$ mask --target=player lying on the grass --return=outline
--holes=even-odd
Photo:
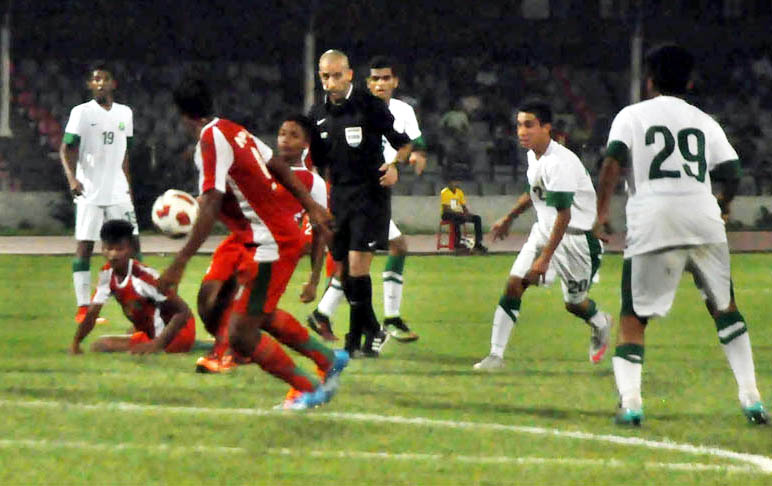
[[[153,353],[164,351],[171,353],[190,352],[195,340],[195,319],[186,303],[172,291],[161,291],[158,287],[158,272],[132,258],[135,251],[133,225],[126,220],[109,220],[101,227],[100,234],[104,254],[107,262],[100,270],[97,290],[83,320],[77,328],[70,350],[73,355],[83,353],[79,345],[91,331],[105,302],[112,294],[121,306],[124,313],[134,326],[135,332],[129,335],[109,335],[98,338],[91,346],[92,351],[109,352]]]
[[[627,178],[629,191],[626,209],[627,233],[621,284],[622,304],[617,348],[612,362],[620,401],[616,416],[617,424],[639,426],[643,418],[641,386],[645,331],[650,318],[669,314],[683,271],[693,274],[715,322],[719,340],[738,384],[738,396],[744,415],[752,424],[765,424],[770,421],[757,386],[751,345],[746,324],[735,303],[731,278],[730,257],[723,215],[727,215],[741,174],[738,156],[719,124],[710,116],[682,99],[690,87],[694,58],[681,46],[667,45],[651,50],[646,57],[646,88],[649,99],[626,107],[617,114],[610,129],[607,151],[600,173],[597,224],[602,226],[608,219],[611,196],[623,171]],[[711,180],[723,181],[723,192],[718,199],[712,195]]]
[[[535,100],[523,104],[517,112],[517,132],[520,144],[527,149],[529,190],[520,196],[516,204],[507,215],[496,222],[491,229],[493,239],[506,237],[513,220],[532,205],[536,211],[537,221],[533,226],[528,239],[512,266],[505,290],[494,313],[490,355],[474,365],[474,369],[494,369],[503,367],[503,356],[512,330],[519,316],[522,296],[529,284],[537,284],[543,280],[549,268],[554,268],[561,282],[566,310],[584,320],[591,329],[589,358],[592,363],[600,362],[608,346],[612,321],[610,315],[597,309],[596,303],[587,297],[594,275],[600,266],[601,244],[591,232],[596,218],[596,197],[594,188],[586,169],[575,154],[551,138],[552,110],[547,103]]]
[[[287,313],[276,310],[277,303],[284,291],[302,251],[301,231],[289,209],[282,206],[274,191],[277,182],[290,191],[308,213],[312,225],[323,237],[329,235],[330,213],[313,199],[306,188],[290,169],[286,156],[272,154],[270,148],[240,125],[214,115],[213,97],[207,85],[201,79],[185,79],[174,91],[174,100],[180,112],[183,126],[197,141],[194,158],[199,174],[200,212],[185,244],[160,278],[161,288],[174,288],[179,284],[187,264],[210,234],[218,217],[232,233],[213,255],[211,269],[221,273],[209,289],[213,294],[199,297],[199,302],[217,301],[223,282],[231,281],[237,289],[232,299],[224,298],[222,309],[231,309],[228,317],[201,314],[209,330],[217,335],[225,334],[223,326],[227,326],[227,339],[236,360],[254,363],[302,393],[296,399],[282,405],[293,410],[311,408],[330,401],[339,384],[339,375],[348,362],[348,354],[343,351],[333,351],[311,337],[306,329]],[[313,359],[326,374],[324,382],[296,365],[292,359],[269,333],[268,329],[276,333],[280,340]]]

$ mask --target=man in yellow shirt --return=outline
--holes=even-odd
[[[450,221],[454,224],[455,230],[455,244],[458,249],[460,240],[460,225],[467,222],[473,222],[475,230],[475,243],[472,252],[480,254],[487,253],[487,249],[482,243],[482,230],[481,219],[479,215],[471,214],[468,210],[464,193],[460,187],[458,180],[450,180],[447,187],[443,188],[440,195],[441,199],[441,214],[442,220]]]

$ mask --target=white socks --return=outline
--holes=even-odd
[[[333,277],[330,282],[330,283],[317,307],[318,311],[328,317],[330,317],[334,314],[344,297],[344,293],[342,285],[340,281]]]

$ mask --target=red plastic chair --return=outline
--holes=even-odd
[[[439,250],[443,248],[446,248],[452,251],[455,250],[455,240],[456,226],[451,220],[441,220],[439,224],[437,234],[436,249]],[[465,237],[466,235],[465,225],[461,224],[461,237]],[[447,231],[443,231],[443,227],[448,227]]]

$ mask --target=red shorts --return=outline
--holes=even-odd
[[[171,342],[165,347],[165,352],[170,353],[185,353],[190,352],[193,347],[195,340],[195,331],[196,327],[194,317],[191,316],[184,327],[180,330]],[[145,332],[136,332],[132,334],[130,341],[130,348],[139,343],[148,342],[152,340]]]
[[[248,266],[256,265],[256,261],[250,264],[246,251],[247,249],[244,245],[235,235],[231,234],[220,243],[213,254],[211,263],[203,279],[204,282],[209,281],[226,281],[233,276],[237,274],[240,266],[245,265],[244,271],[249,272]],[[254,250],[250,255],[254,258]]]
[[[240,273],[238,277],[239,287],[233,305],[234,312],[256,316],[262,314],[269,314],[274,311],[290,280],[300,257],[296,252],[293,256],[282,257],[274,262],[264,262],[256,263],[253,274]]]
[[[208,281],[225,281],[235,275],[239,284],[239,289],[234,300],[234,311],[238,313],[246,313],[250,315],[268,314],[274,311],[289,282],[300,257],[300,247],[281,248],[279,260],[272,262],[259,262],[255,260],[256,247],[246,246],[235,235],[230,235],[218,247],[213,255],[211,264],[203,280]]]

